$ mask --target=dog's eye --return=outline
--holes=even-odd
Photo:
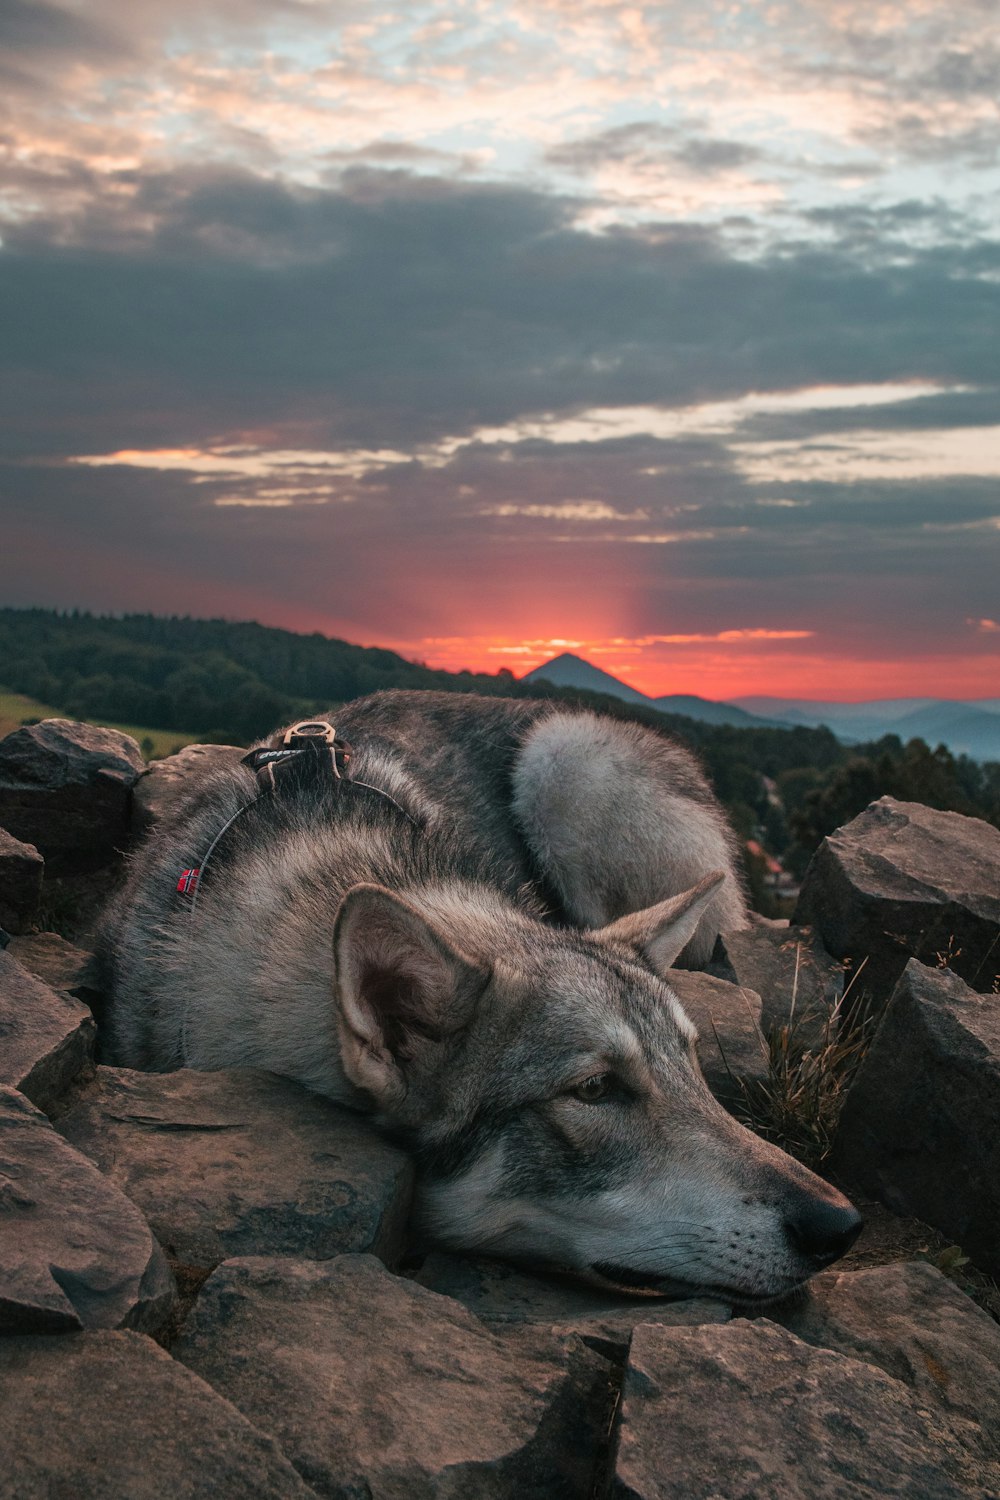
[[[591,1076],[567,1091],[571,1095],[583,1103],[598,1103],[609,1097],[615,1090],[615,1079],[612,1073],[604,1073]]]

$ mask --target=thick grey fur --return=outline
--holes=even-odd
[[[851,1207],[827,1185],[735,1123],[712,1099],[696,1065],[692,1029],[663,974],[681,948],[686,962],[706,962],[718,931],[746,922],[732,832],[697,763],[685,749],[649,729],[545,702],[389,691],[349,704],[330,721],[353,748],[352,784],[264,797],[246,768],[215,771],[134,856],[129,882],[107,925],[104,947],[112,983],[111,1052],[120,1065],[152,1069],[264,1066],[374,1116],[411,1146],[421,1169],[420,1216],[425,1232],[440,1241],[603,1275],[681,1289],[710,1286],[750,1300],[784,1293],[834,1254],[805,1253],[787,1223],[811,1215],[853,1222]],[[212,854],[194,906],[175,889],[180,871],[200,864],[225,822],[236,815]],[[582,1099],[579,1085],[596,1075],[607,1082],[600,1100]]]

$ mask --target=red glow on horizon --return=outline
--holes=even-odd
[[[604,640],[556,637],[547,640],[513,641],[509,638],[472,636],[418,641],[376,642],[431,667],[451,671],[467,670],[492,674],[506,667],[518,678],[563,652],[574,654],[652,698],[683,693],[719,701],[754,695],[847,702],[889,698],[926,697],[961,699],[996,697],[1000,681],[1000,656],[998,652],[874,659],[856,659],[819,652],[814,641],[803,642],[804,649],[762,649],[748,645],[669,649],[661,647],[657,653]]]

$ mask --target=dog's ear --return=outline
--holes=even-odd
[[[410,1076],[426,1067],[442,1042],[465,1027],[490,976],[461,953],[413,907],[383,887],[359,884],[345,894],[335,920],[334,949],[342,1064],[349,1079],[389,1111],[405,1097]]]
[[[595,935],[602,939],[623,943],[640,951],[657,972],[666,974],[694,934],[699,922],[718,887],[725,878],[725,872],[720,870],[710,874],[689,890],[643,910],[628,914],[598,930]]]

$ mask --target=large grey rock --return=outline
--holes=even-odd
[[[247,753],[244,748],[226,745],[192,744],[163,759],[152,762],[133,786],[130,830],[133,837],[145,834],[154,824],[170,814],[197,787],[219,769],[236,766]]]
[[[0,952],[0,1083],[15,1086],[42,1110],[52,1111],[71,1087],[92,1073],[96,1027],[89,1009],[65,993],[56,991],[30,974],[17,962],[9,947]]]
[[[739,1109],[745,1098],[743,1087],[765,1082],[768,1076],[768,1053],[761,1026],[762,1004],[760,994],[702,972],[675,970],[670,973],[670,984],[699,1033],[698,1056],[706,1081],[715,1096],[728,1108]]]
[[[111,1332],[64,1337],[16,1338],[0,1341],[0,1493],[12,1500],[213,1500],[314,1500],[314,1494],[274,1445],[226,1401],[147,1338],[135,1333]]]
[[[983,1456],[1000,1460],[1000,1326],[927,1262],[900,1262],[853,1272],[830,1271],[813,1278],[800,1301],[769,1311],[768,1316],[807,1342],[874,1364],[912,1389],[922,1403],[942,1406],[972,1422],[978,1429]]]
[[[895,989],[875,1037],[845,1103],[834,1147],[833,1164],[839,1175],[876,1195],[893,1211],[923,1219],[960,1245],[984,1270],[1000,1273],[1000,995],[979,995],[947,970],[929,969],[912,959]]]
[[[733,1313],[727,1304],[707,1297],[673,1301],[639,1296],[620,1296],[572,1281],[532,1275],[509,1264],[480,1257],[466,1257],[438,1252],[428,1256],[413,1279],[419,1284],[457,1301],[488,1326],[542,1326],[564,1336],[575,1335],[604,1357],[620,1363],[624,1359],[634,1326],[647,1322],[684,1326],[728,1321]]]
[[[92,1164],[59,1136],[42,1113],[13,1089],[0,1086],[0,1332],[49,1332],[126,1326],[155,1332],[166,1322],[175,1301],[174,1280],[142,1214]]]
[[[174,1353],[276,1440],[304,1478],[324,1497],[405,1500],[409,1497],[490,1500],[558,1500],[589,1496],[611,1405],[607,1364],[574,1340],[563,1343],[537,1332],[501,1340],[454,1302],[388,1273],[374,1258],[349,1256],[322,1263],[282,1260],[235,1260],[220,1267],[206,1284]]]
[[[885,797],[822,842],[805,875],[793,920],[813,924],[828,951],[837,959],[850,960],[854,972],[865,962],[856,987],[884,1002],[911,956],[933,966],[940,956],[975,989],[988,992],[1000,968],[1000,830],[979,820]]]
[[[815,1050],[824,1043],[829,1020],[843,992],[843,969],[822,947],[812,929],[759,921],[748,927],[721,934],[711,970],[721,977],[759,994],[762,1004],[761,1027],[766,1037],[773,1028],[788,1026],[795,1051]]]
[[[16,730],[0,741],[0,823],[19,839],[33,844],[44,857],[51,873],[98,869],[127,840],[130,791],[145,764],[137,742],[117,731],[67,720],[51,719]]]
[[[870,1364],[810,1345],[765,1319],[689,1329],[642,1326],[636,1330],[624,1382],[611,1495],[632,1500],[860,1500],[892,1495],[914,1500],[997,1500],[1000,1471],[980,1456],[977,1431],[963,1418],[929,1409],[910,1389]]]
[[[19,932],[31,925],[38,912],[44,872],[44,859],[33,844],[22,842],[0,826],[0,925],[11,932]]]
[[[143,1210],[162,1244],[177,1262],[204,1269],[237,1254],[293,1254],[323,1258],[347,1251],[370,1251],[392,1264],[401,1252],[411,1187],[412,1166],[402,1152],[382,1140],[367,1120],[337,1107],[290,1081],[256,1070],[152,1074],[99,1067],[93,1088],[57,1124],[68,1140],[85,1153]]]

